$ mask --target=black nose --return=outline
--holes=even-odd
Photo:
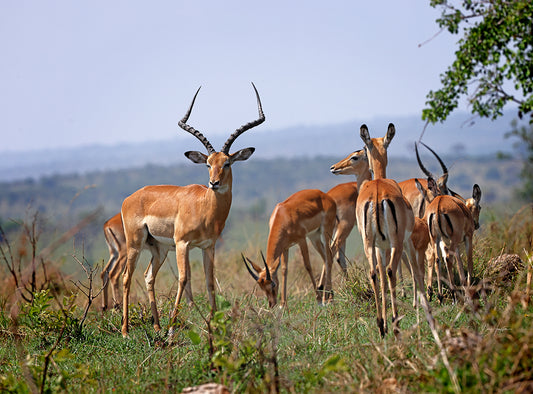
[[[210,187],[214,189],[218,188],[220,184],[221,183],[217,180],[218,181],[210,181]]]

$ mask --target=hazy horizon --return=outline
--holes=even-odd
[[[13,152],[40,149],[70,148],[98,144],[108,146],[124,143],[171,139],[176,133],[178,120],[184,115],[198,86],[202,87],[189,122],[208,136],[225,135],[258,116],[256,102],[250,82],[254,82],[260,93],[267,120],[257,132],[301,126],[327,125],[379,117],[420,116],[429,90],[440,88],[439,76],[453,60],[457,37],[444,32],[434,37],[439,30],[435,20],[441,12],[429,6],[429,2],[409,1],[352,2],[347,0],[330,3],[311,1],[253,3],[237,0],[220,3],[162,1],[155,4],[136,1],[73,3],[58,0],[47,2],[10,2],[0,4],[0,48],[3,54],[0,71],[3,94],[0,98],[0,128],[3,138],[0,150]]]

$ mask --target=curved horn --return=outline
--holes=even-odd
[[[255,86],[252,81],[253,87],[256,95],[258,107],[259,117],[257,120],[247,123],[239,128],[232,134],[230,136],[224,144],[221,150],[222,153],[228,154],[231,146],[238,136],[239,137],[242,133],[248,130],[259,125],[265,121],[265,117],[263,112],[261,103],[259,95],[257,90]]]
[[[420,143],[426,147],[430,152],[432,152],[440,164],[443,171],[443,174],[447,174],[448,172],[447,168],[443,161],[441,159],[436,153],[436,152],[424,143],[420,141]]]
[[[264,263],[266,271],[266,279],[269,281],[271,281],[271,277],[268,265],[267,264],[264,256],[262,251],[260,251],[262,259]]]
[[[178,124],[180,127],[194,136],[205,146],[209,154],[215,153],[215,150],[211,144],[203,134],[187,124],[186,123],[189,117],[191,112],[197,96],[200,90],[201,85],[194,96],[190,106],[184,117],[180,120]]]
[[[252,270],[249,266],[244,255],[241,253],[242,258],[247,269],[251,276],[257,281],[259,278]]]
[[[420,168],[426,176],[431,178],[435,179],[435,176],[429,171],[425,168],[421,161],[418,150],[417,143],[416,141],[415,144],[415,149],[417,160],[418,163]]]

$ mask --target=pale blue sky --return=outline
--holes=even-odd
[[[261,96],[267,120],[261,131],[300,125],[331,124],[386,115],[394,122],[394,116],[421,113],[428,91],[439,87],[439,76],[453,60],[456,37],[444,32],[423,46],[418,47],[440,30],[435,22],[440,12],[428,6],[430,0],[344,1],[159,1],[155,2],[135,1],[18,1],[0,3],[0,132],[3,136],[0,151],[10,151],[143,141],[148,139],[165,140],[183,132],[177,126],[198,86],[202,87],[189,123],[206,134],[228,133],[257,116],[256,104],[250,81],[255,83]]]

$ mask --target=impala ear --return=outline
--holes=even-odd
[[[423,187],[417,178],[415,178],[415,184],[418,190],[423,197],[425,199],[427,195],[427,191]]]
[[[481,190],[478,184],[474,184],[473,189],[472,197],[476,203],[477,204],[479,204],[481,197]]]
[[[208,156],[200,152],[196,151],[188,151],[184,153],[186,157],[195,163],[200,164],[205,164],[207,161]]]
[[[448,190],[447,183],[448,177],[448,173],[446,172],[438,179],[439,187],[439,188],[443,194],[450,194]]]
[[[386,150],[395,135],[395,127],[393,123],[390,123],[388,127],[386,135],[383,141],[383,145]]]
[[[366,124],[362,124],[360,128],[360,136],[363,141],[368,149],[372,149],[373,148],[373,144],[369,134],[368,128],[367,128]]]
[[[254,153],[255,149],[254,147],[249,147],[240,150],[230,155],[230,162],[232,163],[236,161],[244,161],[246,160]]]
[[[434,194],[432,195],[436,196],[440,194],[436,182],[433,177],[428,177],[427,182],[428,180],[428,190],[429,190]]]

